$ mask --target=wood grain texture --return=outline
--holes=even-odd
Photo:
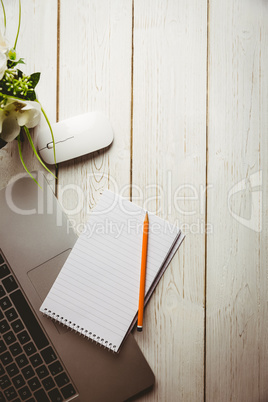
[[[25,58],[25,65],[20,65],[20,69],[29,74],[36,72],[41,72],[41,78],[37,88],[38,98],[53,123],[56,118],[56,79],[57,57],[57,5],[55,1],[51,0],[44,2],[41,0],[24,0],[22,5],[21,28],[16,50],[18,57]],[[0,162],[1,164],[0,177],[1,186],[6,185],[10,178],[19,173],[25,172],[19,157],[17,142],[14,141],[0,150]],[[15,0],[4,1],[6,11],[7,23],[6,35],[11,47],[15,41],[17,30],[19,14],[19,3]],[[44,170],[35,157],[31,148],[25,138],[23,145],[23,157],[29,170]],[[47,175],[49,181],[54,182],[53,176]],[[35,142],[35,135],[33,134]]]
[[[136,339],[149,361],[156,376],[156,386],[153,393],[143,397],[147,401],[203,401],[204,349],[204,314],[205,234],[198,226],[205,218],[205,210],[201,206],[204,195],[202,189],[206,180],[206,65],[207,34],[206,2],[194,1],[148,1],[134,0],[133,127],[133,200],[171,222],[176,222],[183,226],[188,236],[158,286],[145,312],[143,334],[136,334]]]
[[[114,132],[115,137],[112,146],[105,150],[96,152],[60,165],[59,172],[58,191],[62,193],[61,202],[73,220],[75,225],[86,221],[91,209],[95,204],[104,188],[109,188],[117,192],[124,192],[127,197],[129,195],[130,169],[131,73],[131,44],[132,28],[131,1],[118,0],[114,1],[79,1],[79,7],[75,6],[73,1],[62,1],[60,9],[60,73],[59,120],[72,116],[96,110],[103,111],[110,119]],[[75,226],[78,233],[80,228]]]
[[[267,175],[268,81],[267,77],[268,61],[268,3],[264,1],[235,0],[223,2],[210,0],[209,108],[208,133],[208,181],[213,187],[208,193],[208,222],[213,223],[213,236],[207,238],[207,279],[206,396],[208,401],[268,401],[267,379],[268,375],[267,352],[268,324],[267,307],[267,280],[268,276],[267,253]]]
[[[181,248],[159,284],[145,312],[143,333],[134,335],[156,376],[156,385],[153,391],[141,397],[140,401],[223,402],[227,401],[264,402],[268,401],[268,304],[268,217],[268,171],[267,162],[268,140],[268,5],[267,0],[146,0],[79,0],[79,4],[70,0],[23,0],[21,31],[17,48],[19,56],[26,58],[25,72],[42,71],[37,93],[51,121],[59,120],[93,110],[102,110],[110,117],[116,139],[110,148],[59,165],[57,195],[70,218],[75,230],[79,233],[104,188],[109,188],[167,219],[180,225],[187,235]],[[24,171],[19,159],[17,144],[13,142],[0,151],[0,183],[2,187],[16,174]],[[7,36],[12,44],[15,38],[18,16],[18,0],[6,0]],[[26,142],[23,147],[24,158],[30,170],[41,169]]]

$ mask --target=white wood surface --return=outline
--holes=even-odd
[[[268,332],[267,289],[268,267],[267,242],[268,207],[267,202],[268,100],[268,4],[266,0],[123,0],[45,0],[22,0],[22,27],[17,49],[20,56],[25,57],[27,72],[42,71],[37,93],[52,122],[96,109],[106,112],[113,126],[115,139],[110,148],[58,165],[57,195],[78,234],[104,188],[109,188],[133,200],[172,222],[178,222],[188,235],[157,288],[145,312],[145,326],[142,334],[134,335],[156,376],[155,389],[138,400],[151,402],[200,401],[216,402],[235,401],[264,402],[268,400],[268,371],[267,356]],[[15,142],[0,150],[0,186],[4,186],[12,176],[23,171]],[[18,12],[18,0],[9,0],[5,2],[7,14],[7,36],[14,42]],[[30,169],[41,168],[25,143],[23,153]]]
[[[72,0],[61,2],[60,11],[60,70],[59,93],[59,118],[61,119],[95,110],[101,110],[109,117],[116,137],[110,150],[100,151],[76,160],[64,163],[59,168],[59,185],[58,190],[67,213],[71,216],[75,223],[75,229],[79,233],[79,223],[85,222],[91,208],[95,205],[101,191],[107,187],[116,191],[120,191],[125,188],[125,195],[129,197],[130,189],[130,181],[131,101],[131,68],[132,8],[131,0],[91,1],[85,0],[79,1],[79,8]],[[75,194],[72,199],[71,194]]]
[[[133,200],[143,205],[171,222],[178,222],[185,225],[187,236],[182,247],[164,276],[152,298],[145,313],[145,324],[143,333],[135,335],[137,340],[156,374],[156,384],[154,392],[143,399],[147,401],[201,401],[203,397],[204,353],[204,289],[205,267],[205,234],[200,232],[193,236],[190,227],[205,219],[204,211],[199,211],[200,187],[206,180],[206,59],[207,40],[206,25],[206,3],[198,1],[184,2],[178,1],[145,2],[141,0],[134,2],[133,129],[132,177],[133,191]],[[194,196],[196,200],[189,200]]]
[[[213,187],[208,193],[208,211],[207,220],[213,224],[213,235],[207,238],[207,263],[206,380],[206,395],[208,401],[268,401],[268,387],[267,342],[268,338],[267,291],[268,266],[267,261],[267,170],[268,88],[267,70],[268,66],[268,3],[264,1],[234,0],[222,2],[212,0],[210,3],[209,68],[208,153],[208,181]]]

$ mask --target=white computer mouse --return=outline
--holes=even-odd
[[[111,124],[108,118],[101,112],[92,112],[69,118],[51,125],[52,126],[55,143],[56,159],[56,163],[58,163],[78,157],[98,150],[109,146],[113,140],[113,132]],[[37,148],[42,159],[48,164],[55,164],[54,156],[53,145],[50,129],[47,124],[43,124],[38,128]]]

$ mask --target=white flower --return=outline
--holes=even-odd
[[[5,73],[5,71],[7,67],[7,58],[5,54],[1,52],[0,53],[0,80],[2,79]]]
[[[9,98],[4,108],[5,109],[0,109],[0,138],[7,142],[11,142],[13,140],[19,135],[21,126],[25,126],[28,128],[32,128],[36,126],[39,122],[41,117],[41,108],[40,104],[34,101],[27,101],[11,98]]]
[[[4,54],[8,54],[7,53],[9,49],[9,45],[7,40],[2,34],[1,29],[0,31],[0,52]]]
[[[2,34],[1,29],[0,31],[0,80],[3,78],[5,71],[7,67],[7,55],[9,48],[9,47],[8,43],[6,39]]]

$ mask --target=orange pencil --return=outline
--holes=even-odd
[[[146,269],[147,253],[148,238],[149,226],[148,214],[146,211],[146,213],[143,226],[143,233],[142,248],[141,267],[140,282],[139,301],[138,314],[137,331],[142,331],[143,323],[144,300],[145,290]]]

